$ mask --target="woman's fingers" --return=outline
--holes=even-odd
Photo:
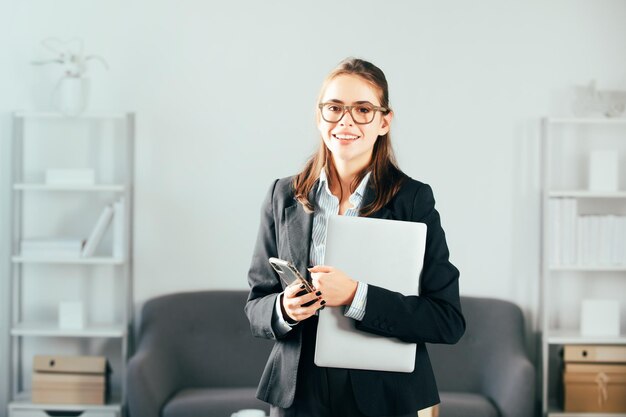
[[[320,273],[318,272],[324,273],[328,273],[332,271],[333,271],[334,268],[330,266],[322,265],[317,265],[311,268],[308,268],[309,272],[314,273]]]
[[[293,285],[285,289],[283,300],[283,307],[286,313],[293,319],[299,321],[303,320],[311,316],[320,308],[326,303],[321,297],[322,293],[318,291],[308,293],[298,296],[299,293],[305,291],[301,285]]]
[[[302,283],[301,281],[293,281],[295,282],[286,287],[284,291],[285,297],[287,297],[291,298],[296,296],[296,294],[302,291],[306,288]]]
[[[310,317],[315,314],[316,311],[324,306],[325,302],[322,298],[315,300],[315,303],[307,307],[303,307],[301,306],[294,309],[292,314],[296,320],[301,321]]]
[[[314,293],[307,293],[300,296],[287,297],[287,303],[294,309],[308,303],[317,299],[321,293],[318,291]],[[298,288],[298,291],[305,291],[303,290]]]

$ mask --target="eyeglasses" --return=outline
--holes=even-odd
[[[363,103],[355,105],[344,105],[334,102],[327,102],[318,104],[323,120],[329,123],[337,123],[343,118],[346,112],[349,112],[353,120],[357,124],[368,124],[372,122],[377,111],[381,111],[384,115],[389,110],[386,108],[372,105],[371,103]]]

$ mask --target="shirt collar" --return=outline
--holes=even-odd
[[[350,199],[354,196],[359,196],[357,197],[362,198],[365,192],[371,173],[371,171],[364,176],[359,185],[351,196]],[[328,180],[324,166],[320,172],[318,188],[317,187],[318,192],[324,187],[326,191],[329,195],[333,195],[332,194],[329,189],[328,184]]]

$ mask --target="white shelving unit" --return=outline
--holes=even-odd
[[[15,112],[13,116],[11,222],[11,272],[10,281],[12,309],[11,330],[11,401],[8,408],[8,417],[19,417],[63,414],[105,417],[121,417],[125,415],[126,390],[125,378],[129,344],[129,332],[132,316],[132,224],[134,169],[134,113],[88,114],[76,117],[67,117],[57,113],[35,112]],[[29,385],[32,360],[35,354],[64,355],[68,354],[106,356],[112,367],[109,402],[105,405],[53,404],[36,404],[32,402]],[[91,257],[25,256],[20,253],[21,239],[78,237],[86,239],[104,206],[120,198],[124,198],[123,254],[115,258],[109,242],[111,224],[100,249]],[[92,168],[96,175],[96,184],[85,186],[47,185],[43,173],[50,168]],[[74,301],[80,299],[85,306],[86,322],[84,327],[76,330],[59,328],[57,316],[59,299]]]
[[[554,261],[552,239],[554,235],[555,219],[551,217],[550,204],[557,199],[572,199],[576,201],[577,215],[592,214],[626,216],[626,184],[623,180],[626,149],[626,119],[607,119],[547,118],[542,121],[542,224],[541,311],[542,333],[542,416],[558,417],[626,417],[626,413],[598,413],[564,412],[562,402],[564,388],[562,384],[562,359],[560,355],[562,347],[569,344],[589,344],[626,345],[626,335],[624,331],[624,308],[626,304],[626,264],[597,265],[583,262],[579,256],[567,264]],[[586,298],[606,298],[620,301],[622,325],[621,334],[616,337],[584,337],[580,331],[580,302]],[[621,190],[613,192],[596,192],[587,190],[588,164],[589,151],[610,149],[619,151]]]

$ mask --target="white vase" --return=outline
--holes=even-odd
[[[89,79],[78,77],[64,77],[60,82],[58,89],[58,110],[62,113],[69,116],[78,116],[86,109],[89,95]]]

